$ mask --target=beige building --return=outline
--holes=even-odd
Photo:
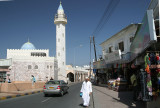
[[[89,66],[81,66],[83,67],[78,66],[74,67],[70,65],[67,65],[66,67],[66,71],[67,77],[69,81],[74,82],[84,81],[85,77],[89,77],[90,73]],[[93,74],[93,71],[90,72]]]

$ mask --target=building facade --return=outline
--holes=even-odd
[[[58,79],[57,74],[58,70],[57,63],[57,59],[54,57],[50,57],[49,55],[49,51],[48,49],[44,50],[40,49],[36,49],[34,45],[28,41],[20,48],[22,49],[7,49],[7,59],[12,59],[12,62],[10,68],[10,77],[11,81],[31,81],[31,75],[33,75],[36,79],[38,81],[46,81],[50,79],[52,76],[54,79]]]
[[[85,79],[85,77],[89,77],[90,73],[89,66],[85,65],[87,66],[78,66],[74,67],[70,65],[67,65],[66,67],[66,71],[67,77],[70,82],[78,82],[86,80]],[[91,71],[91,72],[93,76],[93,71]]]
[[[11,66],[12,60],[13,59],[0,59],[0,83],[5,82],[7,81],[10,75],[10,71],[9,67]]]
[[[108,39],[101,43],[100,45],[102,48],[102,58],[98,61],[93,63],[93,69],[96,70],[96,79],[99,79],[99,83],[107,83],[108,79],[115,79],[120,75],[122,75],[125,79],[127,76],[127,72],[128,68],[127,67],[127,63],[129,63],[130,59],[130,46],[133,41],[133,40],[139,24],[130,24],[119,32],[112,36]]]

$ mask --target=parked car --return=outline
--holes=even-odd
[[[49,95],[50,94],[58,94],[62,96],[65,94],[63,93],[67,93],[69,88],[67,83],[65,81],[61,80],[51,80],[49,81],[45,84],[43,89],[44,93],[44,95],[45,97]]]

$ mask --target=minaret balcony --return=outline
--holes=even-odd
[[[59,15],[56,14],[54,18],[54,22],[55,24],[62,23],[67,24],[67,18],[65,14]]]

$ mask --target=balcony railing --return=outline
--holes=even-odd
[[[65,14],[61,14],[61,15],[56,14],[54,18],[55,19],[59,18],[63,18],[67,19],[67,16]]]

